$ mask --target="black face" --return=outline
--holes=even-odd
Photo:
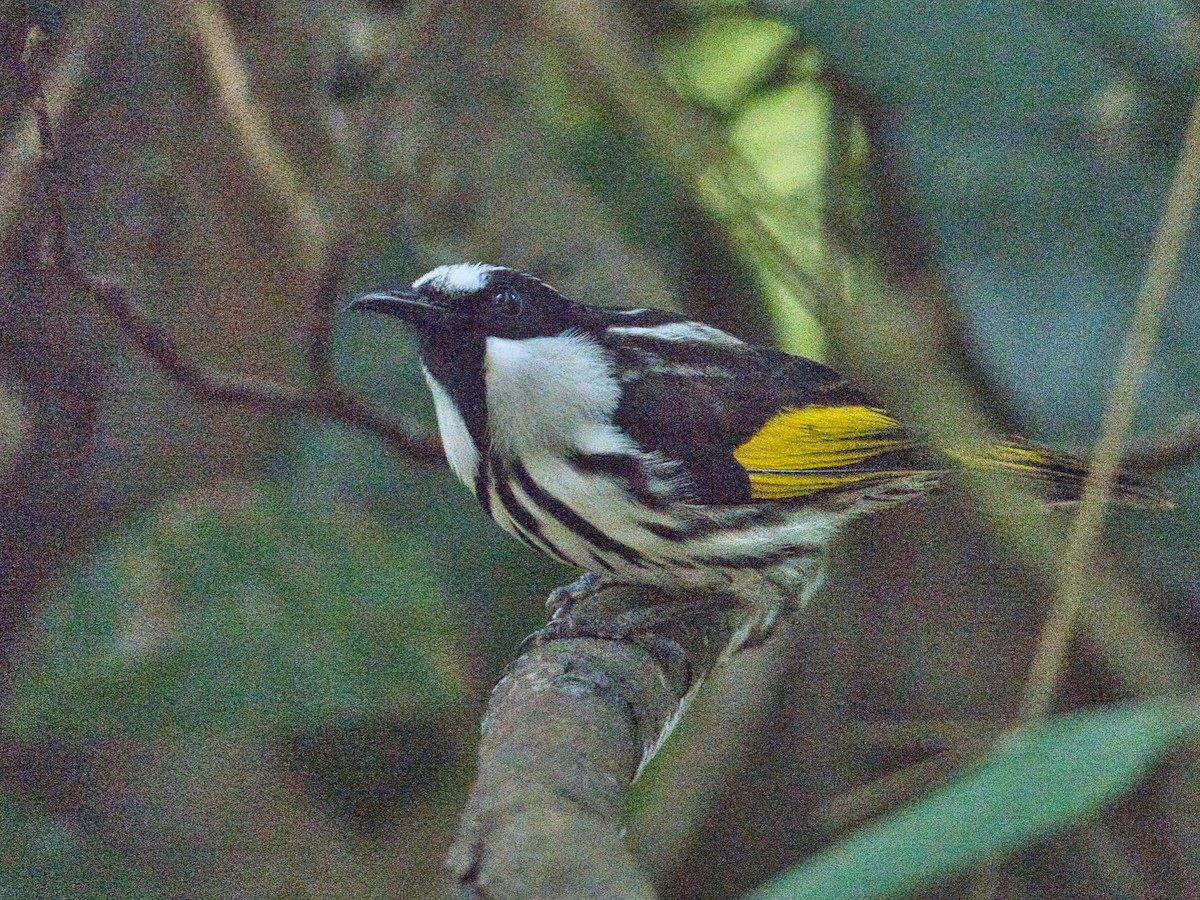
[[[504,267],[485,272],[481,278],[448,274],[420,279],[414,288],[393,292],[381,292],[364,295],[351,303],[351,307],[395,316],[409,323],[425,342],[493,336],[514,339],[557,335],[588,320],[588,308],[573,303],[536,278]],[[474,281],[482,281],[482,287],[472,287]],[[469,267],[448,267],[452,270]]]
[[[408,289],[368,293],[353,300],[347,308],[380,313],[402,319],[417,336],[422,361],[429,374],[451,395],[478,446],[485,447],[487,414],[485,400],[484,362],[487,337],[517,339],[554,336],[575,327],[585,331],[601,317],[596,309],[572,303],[538,279],[506,268],[466,265],[440,267],[417,281]]]
[[[466,320],[465,324],[485,335],[515,339],[557,335],[576,324],[582,309],[536,278],[509,269],[500,269],[490,273],[485,286],[479,290],[446,298],[453,318]]]

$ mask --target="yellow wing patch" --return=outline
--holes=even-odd
[[[766,422],[756,433],[733,452],[734,459],[749,473],[752,497],[756,499],[776,499],[799,496],[892,475],[899,477],[909,473],[902,471],[890,472],[852,468],[880,454],[912,448],[917,442],[904,434],[900,423],[879,409],[862,406],[812,406],[784,410]]]

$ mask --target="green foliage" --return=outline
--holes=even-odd
[[[831,99],[824,88],[810,81],[801,82],[761,94],[742,109],[731,133],[731,143],[752,166],[765,186],[778,195],[799,197],[810,202],[822,192],[829,138],[828,128]]]
[[[150,875],[131,867],[128,860],[94,840],[79,836],[42,813],[36,813],[4,797],[0,797],[0,896],[8,900],[38,900],[69,897],[82,900],[118,897],[136,900],[162,897],[165,893]]]
[[[391,531],[332,502],[303,506],[286,501],[277,487],[263,483],[183,496],[118,535],[46,610],[15,693],[7,728],[19,734],[150,736],[254,728],[302,727],[338,717],[420,715],[458,700],[464,670],[455,626],[430,568],[426,547],[409,534],[399,541]]]
[[[718,16],[704,19],[688,32],[662,49],[666,76],[681,93],[716,109],[729,111],[747,97],[777,65],[784,50],[793,37],[791,29],[776,20],[743,16]]]
[[[824,207],[830,154],[829,116],[832,103],[827,87],[819,82],[820,54],[792,49],[796,34],[776,19],[740,14],[720,13],[700,20],[664,44],[661,66],[665,77],[681,95],[720,113],[723,137],[736,160],[732,170],[753,172],[756,185],[736,176],[732,184],[700,174],[697,197],[709,215],[726,229],[744,264],[755,276],[758,292],[774,324],[777,345],[791,352],[820,359],[824,351],[824,330],[810,310],[811,297],[781,282],[754,235],[755,226],[771,229],[806,256],[820,257],[824,239],[816,212]],[[752,228],[736,210],[749,198],[754,202],[756,225]],[[748,190],[747,198],[731,196]]]
[[[865,900],[917,889],[1037,841],[1092,813],[1142,779],[1159,758],[1199,724],[1194,704],[1145,702],[1077,713],[1049,721],[1037,729],[1014,733],[971,771],[918,802],[870,824],[746,895],[749,900],[819,897],[823,900]]]
[[[766,3],[820,52],[839,77],[885,105],[890,136],[904,152],[901,176],[935,242],[937,261],[953,281],[984,351],[1031,420],[1079,439],[1096,420],[1128,306],[1142,278],[1145,254],[1178,143],[1174,129],[1183,121],[1194,90],[1197,49],[1164,39],[1174,4],[1046,4],[1020,0],[1004,4],[821,2],[773,1]],[[1200,339],[1200,318],[1178,304],[1163,334],[1163,351],[1148,415],[1162,424],[1190,408],[1200,386],[1200,371],[1186,353]],[[1087,333],[1097,352],[1079,356],[1079,335]],[[1196,290],[1195,268],[1184,274],[1184,290]]]

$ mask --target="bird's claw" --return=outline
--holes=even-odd
[[[551,622],[566,618],[572,606],[584,597],[595,590],[600,584],[600,578],[593,572],[587,572],[573,582],[559,587],[551,591],[546,602],[546,613]]]
[[[557,612],[545,626],[536,630],[524,638],[519,647],[518,652],[522,654],[555,640],[562,640],[578,636],[574,621],[567,615],[560,616]]]

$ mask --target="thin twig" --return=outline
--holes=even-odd
[[[1041,634],[1022,700],[1020,719],[1024,724],[1035,724],[1050,713],[1071,635],[1090,580],[1087,576],[1103,522],[1109,489],[1119,470],[1123,446],[1133,418],[1136,402],[1155,345],[1167,298],[1178,277],[1183,250],[1189,234],[1200,186],[1200,97],[1196,98],[1191,113],[1165,210],[1151,248],[1146,275],[1138,296],[1134,317],[1114,378],[1114,383],[1101,424],[1101,434],[1077,513],[1069,528],[1059,589]]]
[[[329,245],[329,234],[322,208],[294,165],[273,135],[267,114],[251,93],[249,75],[233,35],[233,30],[221,8],[208,0],[175,0],[167,5],[187,35],[196,41],[208,66],[208,75],[226,119],[233,130],[245,158],[262,183],[279,202],[296,237],[297,255],[305,268],[314,271],[320,268]]]
[[[330,249],[316,283],[310,307],[306,352],[308,366],[315,390],[335,390],[331,342],[333,319],[340,305],[340,287],[344,270],[351,248],[350,240],[341,240]]]
[[[43,86],[40,102],[50,116],[60,116],[66,112],[78,92],[83,73],[87,68],[109,18],[107,4],[101,3],[81,11],[77,21],[60,36],[56,44],[62,48],[52,68],[47,61],[46,54],[36,46],[47,38],[37,25],[28,32],[18,71],[26,64],[40,66],[36,82]],[[8,242],[14,225],[25,208],[25,197],[42,164],[37,121],[18,120],[13,122],[5,139],[4,167],[0,171],[0,242]],[[21,81],[19,99],[26,106],[32,99],[28,93],[28,81]]]
[[[215,404],[253,409],[278,415],[302,414],[355,427],[378,435],[395,453],[420,462],[440,459],[440,450],[432,437],[416,434],[400,423],[370,407],[333,382],[329,348],[329,336],[334,305],[346,256],[344,247],[328,254],[319,278],[310,328],[308,358],[313,384],[308,390],[259,377],[223,372],[188,359],[163,327],[152,320],[114,279],[93,274],[70,243],[67,227],[63,168],[46,103],[41,77],[42,64],[38,28],[31,31],[21,72],[26,106],[35,119],[39,138],[42,170],[45,183],[44,221],[49,262],[74,290],[93,296],[151,363],[199,400]]]

